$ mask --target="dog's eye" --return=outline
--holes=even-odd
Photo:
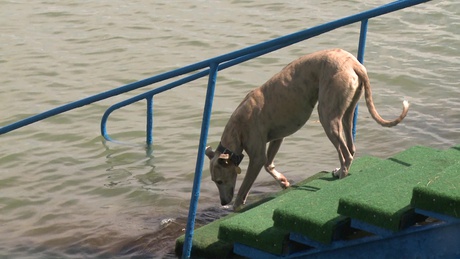
[[[223,184],[223,181],[219,180],[215,182],[217,183],[216,184],[220,185]]]

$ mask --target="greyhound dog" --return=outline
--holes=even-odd
[[[303,56],[292,62],[261,86],[249,92],[233,113],[224,129],[219,146],[214,152],[211,147],[206,147],[206,154],[210,160],[210,170],[212,179],[216,184],[218,188],[222,205],[229,204],[233,198],[237,175],[241,173],[239,165],[244,156],[241,152],[245,151],[249,157],[249,163],[246,174],[239,190],[233,206],[237,209],[244,204],[249,191],[263,166],[267,172],[273,176],[282,188],[287,188],[290,184],[286,177],[275,169],[274,158],[282,143],[283,138],[296,132],[307,122],[317,102],[319,118],[326,134],[338,152],[340,167],[332,172],[335,177],[343,178],[347,176],[355,151],[352,134],[352,123],[354,111],[364,89],[366,105],[373,119],[379,124],[385,127],[391,127],[396,125],[404,119],[407,114],[409,106],[407,101],[403,101],[403,110],[399,117],[391,121],[382,119],[376,110],[373,103],[369,79],[365,68],[352,54],[340,49],[332,49],[317,52]],[[268,150],[265,149],[268,141]]]

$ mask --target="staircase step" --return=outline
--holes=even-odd
[[[456,161],[458,162],[444,170],[442,175],[438,175],[431,177],[424,182],[421,183],[413,189],[411,204],[414,208],[433,212],[458,218],[460,218],[460,161]]]
[[[314,178],[292,186],[275,198],[260,205],[237,215],[226,221],[221,224],[219,229],[218,238],[226,242],[233,243],[237,242],[243,244],[274,254],[282,254],[289,253],[288,241],[289,239],[289,232],[284,230],[273,227],[273,222],[271,218],[274,209],[295,193],[300,193],[304,196],[307,196],[319,189],[308,185],[312,182],[311,181],[319,177],[323,177],[328,174],[323,172],[315,175]]]
[[[219,229],[221,223],[252,209],[255,209],[261,206],[267,200],[263,200],[254,204],[249,205],[241,211],[230,214],[220,219],[201,227],[195,229],[192,244],[192,256],[200,258],[228,258],[232,254],[233,248],[233,241],[229,242],[219,239]],[[275,195],[278,196],[286,193],[297,188],[304,188],[303,186],[312,181],[320,177],[322,177],[327,174],[323,172],[322,173],[318,173],[299,183]],[[176,240],[175,251],[176,255],[181,256],[183,247],[185,240],[185,236],[183,235]],[[266,215],[267,220],[271,221],[271,214]],[[315,192],[318,188],[314,188],[310,190]],[[272,199],[275,197],[271,197],[267,199]]]
[[[257,207],[240,214],[222,223],[219,232],[219,238],[228,242],[237,242],[269,253],[281,255],[290,253],[297,248],[289,245],[289,231],[273,226],[274,223],[272,217],[274,210],[278,207],[295,200],[299,200],[307,199],[315,193],[328,186],[334,179],[331,173],[319,173],[314,178],[310,178],[303,182],[288,189],[281,195]],[[374,157],[359,157],[353,166],[353,170],[357,172],[375,163],[377,163],[382,160]]]
[[[202,258],[224,258],[233,257],[237,254],[257,258],[280,258],[302,255],[306,256],[324,252],[324,256],[335,254],[341,255],[342,247],[351,252],[360,247],[369,247],[375,243],[374,251],[381,245],[386,245],[385,252],[393,239],[408,242],[413,239],[417,246],[430,235],[431,231],[442,233],[448,228],[455,232],[459,225],[460,189],[460,146],[443,151],[425,147],[416,146],[383,160],[373,157],[361,157],[356,159],[347,178],[340,180],[333,178],[330,173],[319,173],[308,179],[289,188],[251,208],[247,207],[240,212],[231,214],[221,219],[195,230],[193,241],[192,256]],[[392,233],[403,228],[414,213],[414,208],[421,212],[433,213],[446,216],[449,221],[442,220],[445,224],[405,229],[396,234]],[[384,230],[391,234],[391,238],[379,236],[360,237],[355,235],[352,240],[344,239],[355,226],[371,227],[369,232]],[[184,235],[176,241],[176,254],[181,255],[184,239]],[[413,232],[417,232],[416,236],[404,238]],[[303,247],[294,241],[309,245]],[[431,241],[421,246],[428,247]],[[356,249],[353,244],[360,244]]]
[[[226,216],[213,222],[195,229],[192,242],[192,253],[191,255],[195,258],[229,258],[232,253],[233,249],[233,244],[218,239],[218,232],[221,222],[237,215],[239,215],[234,213]],[[185,241],[185,234],[176,239],[175,250],[175,254],[181,258],[184,243]]]
[[[337,213],[337,209],[339,202],[339,198],[350,192],[355,192],[367,197],[368,193],[361,192],[362,187],[372,184],[378,186],[382,180],[390,176],[415,164],[421,164],[424,162],[417,156],[421,154],[435,154],[440,151],[426,147],[420,147],[416,146],[397,154],[391,158],[372,164],[361,169],[353,166],[351,167],[349,176],[341,180],[333,181],[332,179],[319,191],[307,197],[300,194],[293,198],[284,202],[281,206],[274,211],[273,218],[275,227],[299,234],[304,236],[311,240],[313,244],[316,242],[327,244],[337,239],[343,238],[343,234],[347,232],[342,229],[350,227],[350,221],[348,217]]]
[[[410,157],[397,157],[394,162],[403,165],[401,169],[393,172],[390,176],[383,178],[376,182],[369,184],[362,188],[356,189],[350,189],[349,192],[340,199],[338,210],[339,214],[352,218],[354,221],[375,226],[384,230],[397,231],[414,223],[415,215],[414,210],[410,205],[413,188],[439,176],[442,175],[445,168],[455,164],[460,159],[460,151],[453,148],[443,151],[434,150],[422,147],[416,147],[413,151]]]

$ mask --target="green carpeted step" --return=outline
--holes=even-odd
[[[195,258],[228,258],[232,254],[233,248],[233,244],[226,242],[222,241],[217,238],[219,226],[221,222],[238,214],[231,214],[224,217],[202,227],[195,229],[192,242],[192,251],[191,255]],[[185,235],[183,235],[176,239],[175,250],[176,255],[180,257],[182,254],[183,247],[185,240]]]
[[[391,158],[372,164],[363,168],[352,166],[350,170],[350,175],[342,180],[333,181],[332,179],[323,179],[329,181],[323,181],[323,188],[319,191],[307,197],[301,195],[297,195],[284,203],[282,207],[277,208],[274,212],[273,217],[275,227],[301,234],[315,241],[325,243],[329,243],[334,239],[341,238],[334,235],[340,234],[339,229],[343,226],[347,226],[349,221],[348,217],[338,214],[337,210],[339,199],[346,194],[355,192],[365,196],[369,194],[359,191],[365,186],[371,184],[377,188],[382,180],[392,175],[413,165],[420,164],[424,162],[417,157],[421,154],[434,154],[440,151],[429,148],[416,146],[397,154]]]
[[[327,175],[327,173],[319,173],[310,178],[298,184],[292,186],[273,199],[258,206],[237,215],[221,223],[219,229],[218,238],[227,242],[232,243],[237,242],[243,244],[274,254],[283,254],[288,250],[287,244],[289,232],[273,227],[273,222],[271,217],[274,209],[287,199],[294,193],[302,193],[303,197],[320,189],[310,183],[320,177]]]
[[[274,227],[272,217],[273,211],[278,207],[290,202],[295,199],[305,199],[309,197],[314,193],[329,185],[333,179],[330,173],[320,173],[290,188],[274,199],[236,216],[222,223],[219,232],[219,238],[228,242],[236,242],[267,252],[280,255],[289,252],[289,231]],[[374,157],[362,157],[357,159],[354,165],[355,170],[360,170],[381,160]]]
[[[232,220],[227,220],[220,225],[219,233],[218,237],[223,240],[232,243],[236,242],[260,249],[273,254],[282,254],[288,250],[287,243],[289,232],[278,229],[273,227],[273,223],[270,216],[279,201],[280,202],[286,194],[278,198],[265,203],[253,209],[234,217]]]
[[[442,175],[431,177],[414,188],[413,191],[411,203],[412,207],[460,218],[460,160],[457,163],[445,169]]]
[[[233,213],[229,215],[199,228],[195,229],[192,244],[192,256],[200,258],[225,258],[232,254],[233,246],[233,242],[227,242],[219,239],[218,236],[220,224],[229,219],[240,214],[240,213]],[[291,190],[304,187],[307,183],[325,175],[324,173],[319,173],[295,185],[280,193],[279,196]],[[183,247],[185,240],[185,236],[183,235],[176,240],[175,251],[176,255],[181,256]],[[271,214],[267,215],[267,219],[271,221]],[[248,206],[247,210],[254,206],[258,205],[256,204]],[[318,189],[312,187],[311,191],[315,191]],[[259,203],[265,202],[263,200]],[[241,213],[247,209],[245,208]]]
[[[460,150],[452,148],[444,151],[434,151],[430,149],[421,147],[417,147],[417,152],[413,152],[412,156],[406,159],[399,158],[397,162],[402,164],[405,168],[392,175],[359,189],[351,189],[345,196],[340,199],[340,203],[338,209],[338,213],[382,228],[394,231],[398,231],[406,225],[406,220],[410,225],[411,217],[413,215],[413,210],[410,206],[413,188],[434,178],[443,174],[443,170],[451,165],[455,164],[460,158]],[[414,159],[418,161],[410,161]]]
[[[344,202],[352,197],[357,197],[370,202],[370,207],[377,211],[381,205],[380,201],[381,197],[385,197],[385,203],[400,203],[401,198],[397,194],[400,189],[405,190],[405,186],[411,181],[412,187],[419,184],[413,191],[422,195],[428,192],[435,192],[440,202],[428,208],[423,205],[426,198],[421,195],[419,201],[412,202],[423,209],[428,209],[451,215],[446,208],[447,197],[457,193],[453,212],[458,217],[458,199],[459,173],[458,162],[460,155],[460,147],[456,147],[446,151],[440,151],[424,147],[413,147],[383,161],[373,157],[363,157],[356,159],[350,171],[350,176],[342,180],[335,180],[328,174],[320,173],[284,191],[271,200],[256,207],[241,213],[235,213],[195,230],[192,252],[193,257],[214,258],[224,258],[232,253],[233,242],[237,242],[269,252],[276,254],[282,254],[286,248],[288,232],[292,231],[303,234],[317,241],[328,243],[332,240],[337,229],[340,225],[348,222],[348,217],[337,213],[338,200],[345,194]],[[184,240],[184,235],[176,240],[176,253],[180,255]],[[430,174],[425,171],[439,171],[438,169],[448,167],[451,163],[455,165],[446,169],[443,174]],[[410,202],[410,194],[409,199],[404,201],[406,205]],[[401,179],[392,175],[405,176]],[[389,209],[383,207],[382,212]],[[273,218],[269,217],[273,211]],[[375,199],[366,199],[373,196]],[[448,185],[447,191],[444,185]]]

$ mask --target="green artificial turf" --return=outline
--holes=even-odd
[[[362,188],[350,190],[340,201],[338,212],[343,215],[383,228],[394,231],[398,231],[406,225],[406,221],[410,222],[410,218],[413,214],[413,209],[410,205],[413,188],[434,178],[442,176],[443,170],[459,161],[460,155],[460,150],[452,148],[444,151],[435,150],[424,147],[414,147],[408,156],[400,156],[396,158],[397,162],[405,166],[401,170],[395,171],[389,176]],[[386,171],[388,168],[381,168]]]
[[[230,214],[225,217],[218,220],[194,230],[194,234],[192,242],[192,252],[191,254],[193,258],[225,258],[229,257],[232,253],[233,249],[233,244],[219,240],[217,237],[219,226],[221,222],[238,214]],[[185,239],[185,235],[183,235],[176,240],[175,251],[177,256],[181,256]]]
[[[275,208],[293,196],[300,196],[305,197],[321,189],[314,184],[315,180],[329,174],[323,173],[319,173],[296,185],[292,186],[273,199],[227,220],[220,225],[218,237],[221,239],[231,243],[236,242],[243,244],[271,253],[280,255],[289,252],[288,244],[289,232],[272,226],[273,224],[272,215]]]
[[[337,210],[340,198],[355,192],[358,196],[367,197],[372,189],[366,192],[362,191],[367,185],[378,186],[386,178],[413,165],[421,162],[417,156],[422,153],[428,152],[435,153],[439,151],[430,148],[422,147],[413,147],[398,154],[388,159],[377,162],[371,163],[362,168],[352,165],[349,176],[342,180],[330,182],[327,187],[323,188],[307,199],[301,199],[293,200],[285,204],[274,211],[273,219],[276,227],[299,233],[313,240],[324,243],[329,243],[336,238],[340,238],[338,230],[343,226],[347,226],[349,219],[347,216],[339,214]]]
[[[319,173],[308,179],[287,189],[272,197],[268,201],[239,213],[235,213],[195,230],[192,251],[193,257],[212,258],[225,258],[232,254],[233,243],[238,242],[270,253],[282,255],[289,251],[288,238],[290,232],[296,232],[323,243],[329,243],[339,236],[341,226],[348,226],[350,216],[381,227],[397,231],[401,224],[401,217],[412,210],[410,206],[413,188],[414,194],[419,194],[419,199],[414,198],[412,202],[415,206],[459,217],[459,169],[460,147],[442,151],[426,147],[416,146],[383,160],[373,157],[361,157],[356,159],[350,170],[350,174],[346,179],[336,180],[329,174]],[[176,240],[176,253],[180,255],[184,240],[184,235]],[[428,203],[424,195],[434,198],[432,192],[436,192],[436,204]],[[448,203],[453,209],[445,209]],[[454,195],[454,200],[450,199]]]
[[[460,160],[457,163],[445,169],[442,175],[433,177],[422,183],[414,188],[411,203],[411,205],[415,208],[421,209],[460,218]]]
[[[236,216],[237,216],[246,211],[247,212],[252,209],[265,208],[263,201],[261,201],[254,205],[247,206],[241,213],[233,213],[225,217],[215,221],[205,226],[195,229],[192,244],[192,257],[205,258],[226,258],[232,254],[233,246],[233,241],[229,242],[219,239],[219,229],[222,222],[225,222]],[[325,175],[325,173],[318,173],[307,179],[278,194],[278,196],[283,195],[288,192],[300,188],[305,190],[305,184]],[[175,252],[177,256],[181,256],[185,238],[184,234],[176,240]],[[271,214],[265,215],[268,220],[271,221]],[[317,188],[310,187],[309,191],[316,191]],[[251,206],[257,206],[254,208]],[[274,198],[272,197],[268,199]],[[257,205],[261,203],[261,205]]]
[[[271,253],[280,255],[289,252],[288,240],[290,229],[281,228],[274,226],[274,222],[272,216],[275,210],[288,204],[293,204],[288,207],[298,207],[304,200],[309,200],[323,189],[329,187],[332,183],[337,182],[337,179],[333,178],[331,173],[325,174],[317,174],[314,178],[310,178],[296,186],[289,188],[286,192],[272,200],[222,223],[219,234],[219,238],[231,242],[237,242]],[[361,157],[356,160],[351,173],[358,172],[374,163],[379,163],[380,159],[373,157]],[[313,211],[322,207],[315,205]]]

